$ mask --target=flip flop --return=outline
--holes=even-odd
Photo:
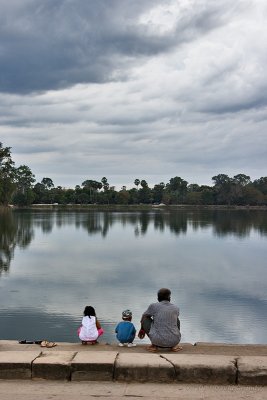
[[[19,341],[19,344],[34,344],[35,342],[27,340],[23,340]]]
[[[56,346],[58,345],[54,342],[48,342],[46,345],[47,348],[51,348]]]
[[[180,346],[175,346],[172,348],[171,349],[172,352],[177,352],[182,350],[183,348]]]
[[[43,340],[37,340],[31,341],[33,340],[28,340],[24,339],[26,340],[22,340],[17,343],[22,344],[38,344],[40,345],[42,341]]]
[[[158,348],[157,347],[152,345],[152,346],[147,347],[146,350],[150,352],[157,352]]]

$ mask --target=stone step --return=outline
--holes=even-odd
[[[110,351],[60,351],[55,348],[50,350],[0,351],[0,379],[35,379],[58,380],[87,381],[152,382],[164,382],[235,385],[267,385],[267,356],[245,356],[215,355],[168,353],[138,353]]]

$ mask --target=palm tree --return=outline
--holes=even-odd
[[[134,183],[137,187],[137,191],[138,189],[139,184],[140,186],[140,180],[139,179],[135,179]]]

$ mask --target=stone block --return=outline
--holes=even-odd
[[[267,386],[267,356],[244,356],[237,359],[238,377],[238,384],[245,385],[262,385]]]
[[[117,355],[117,352],[111,351],[90,351],[78,353],[71,362],[71,381],[111,381],[113,378],[114,366]]]
[[[124,381],[131,382],[129,381],[146,382],[173,382],[175,378],[175,371],[173,365],[167,361],[158,354],[128,353],[121,353],[117,358],[115,364],[114,379],[120,381]]]
[[[32,362],[39,356],[41,352],[39,351],[18,351],[20,352],[12,351],[8,351],[0,352],[0,379],[31,379],[32,375]]]
[[[235,384],[237,375],[236,361],[234,357],[218,355],[182,354],[164,354],[164,358],[174,365],[176,376],[176,381],[180,382],[189,383],[212,384]]]
[[[74,357],[76,353],[67,351],[49,351],[45,352],[42,352],[40,356],[33,362],[32,367],[32,378],[42,379],[61,380],[70,380],[71,374],[71,362]]]

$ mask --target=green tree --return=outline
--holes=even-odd
[[[54,196],[55,194],[53,190],[54,186],[54,184],[51,178],[45,177],[44,177],[38,187],[41,196],[38,198],[38,202],[46,204],[51,204],[54,202],[55,202]],[[34,189],[35,193],[37,188],[36,186],[38,185],[35,185]]]
[[[130,199],[130,195],[128,191],[123,189],[119,191],[117,197],[117,203],[120,204],[126,205],[128,204]]]
[[[137,191],[138,189],[139,184],[140,186],[140,180],[139,179],[135,179],[134,183],[137,187]]]
[[[202,204],[204,204],[211,205],[215,203],[215,193],[213,188],[206,185],[201,185],[200,187],[202,200]]]
[[[185,200],[186,195],[187,191],[187,184],[189,183],[180,177],[176,176],[176,177],[170,179],[169,183],[166,185],[166,189],[170,196],[170,203],[172,204],[176,204],[183,203]]]
[[[80,204],[88,204],[90,200],[89,197],[89,195],[88,194],[83,192],[84,193],[79,194],[77,197],[77,202]]]
[[[232,204],[241,205],[248,204],[248,198],[252,196],[247,196],[247,193],[252,193],[251,191],[246,189],[251,183],[250,176],[243,174],[238,174],[231,178],[225,174],[220,174],[212,178],[215,184],[214,190],[216,202],[220,204]]]
[[[102,183],[99,182],[94,180],[87,180],[82,183],[82,187],[86,189],[87,188],[91,188],[96,191],[102,188]]]
[[[214,185],[218,187],[221,187],[231,183],[231,178],[229,178],[229,176],[225,174],[219,174],[217,175],[212,177],[213,182],[214,180]]]
[[[139,200],[138,202],[138,190],[136,188],[132,188],[128,190],[129,196],[130,196],[129,201],[130,204],[138,204]]]
[[[76,202],[76,187],[74,191],[74,189],[65,189],[64,192],[64,204],[75,204]]]
[[[176,176],[176,177],[170,179],[168,186],[170,190],[174,192],[175,191],[186,192],[188,183],[180,177]]]
[[[244,174],[238,174],[233,177],[232,182],[237,185],[244,186],[248,185],[250,182],[251,184],[250,177]]]
[[[231,197],[232,181],[230,177],[228,175],[224,174],[219,174],[217,175],[212,177],[212,181],[213,180],[215,185],[214,187],[216,202],[219,204],[230,204],[231,202]]]
[[[200,192],[201,190],[200,186],[198,184],[194,183],[195,184],[189,184],[187,188],[188,190],[188,192]]]
[[[152,202],[152,193],[150,188],[149,188],[147,183],[146,180],[141,180],[140,185],[141,183],[141,189],[139,189],[138,193],[139,201],[140,203],[144,203],[147,204]]]
[[[202,193],[200,192],[195,191],[191,191],[187,193],[186,198],[186,202],[187,204],[198,205],[202,204]]]
[[[145,181],[147,180],[141,180],[141,182],[140,183],[142,188],[147,188],[148,186],[147,182]]]
[[[264,194],[251,184],[244,187],[244,204],[257,205],[262,205],[267,203],[267,197],[265,203]]]
[[[102,187],[103,187],[105,192],[108,191],[109,187],[109,184],[106,177],[104,177],[101,179]]]
[[[31,170],[28,166],[24,165],[22,165],[16,169],[15,174],[16,184],[17,190],[18,190],[23,193],[29,188],[32,188],[32,186],[35,181],[35,177]]]
[[[96,202],[97,198],[97,191],[101,189],[102,187],[102,183],[94,180],[85,180],[82,184],[83,190],[87,193],[89,194],[89,202],[94,203],[92,202]]]
[[[162,201],[163,194],[165,186],[165,185],[162,181],[161,183],[154,185],[154,187],[152,191],[153,198],[153,202],[157,203],[161,203]]]
[[[35,197],[34,202],[37,203],[44,203],[45,195],[46,191],[45,186],[41,183],[39,182],[35,184],[33,188],[33,193],[34,191]]]
[[[41,182],[41,184],[43,184],[46,190],[48,190],[54,187],[54,184],[51,178],[44,177]]]
[[[16,187],[15,182],[15,164],[12,159],[10,147],[4,147],[0,141],[0,204],[8,205],[11,200],[13,192],[14,192]]]
[[[267,177],[262,177],[258,179],[253,181],[253,186],[257,189],[262,193],[265,195],[267,195]]]
[[[25,165],[22,165],[15,170],[15,174],[16,190],[14,195],[13,196],[13,200],[14,204],[23,206],[24,205],[31,205],[35,197],[33,189],[33,184],[35,181],[35,177],[29,167]]]
[[[67,190],[66,190],[60,186],[55,187],[57,188],[52,188],[51,191],[51,198],[52,198],[54,203],[62,204],[66,204],[69,202],[68,199],[67,194]],[[73,189],[69,189],[73,194],[74,190]]]

